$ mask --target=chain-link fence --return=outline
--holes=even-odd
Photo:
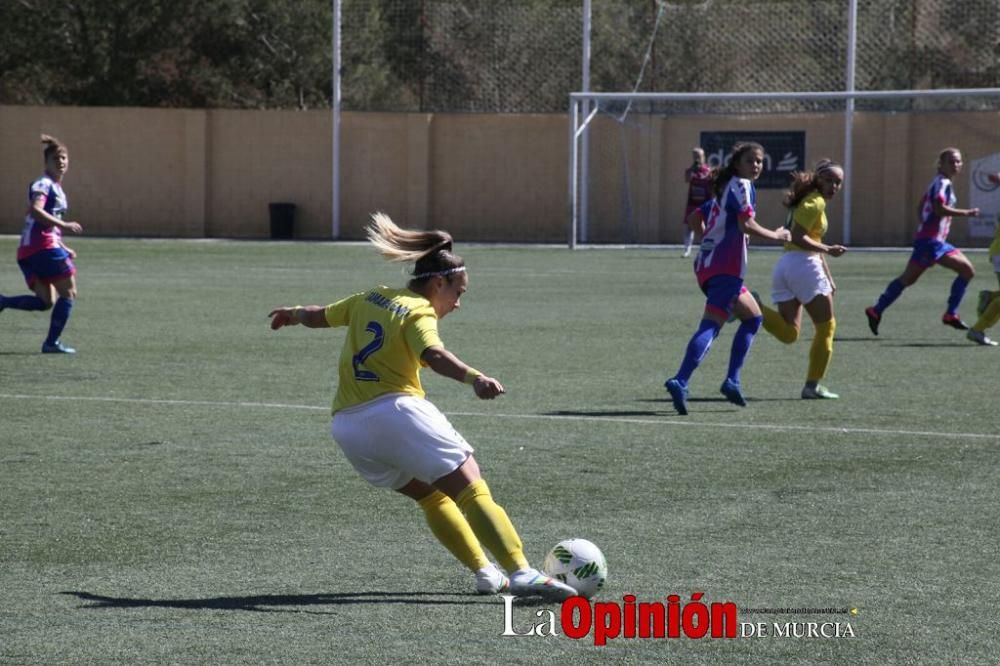
[[[566,110],[568,93],[579,85],[581,66],[581,3],[577,1],[520,1],[468,0],[459,2],[434,0],[344,0],[342,12],[343,100],[344,109],[443,112],[541,112]]]
[[[569,92],[581,89],[582,0],[357,0],[343,0],[344,108],[352,110],[563,112]],[[595,0],[592,11],[592,91],[688,92],[841,91],[846,85],[849,0]],[[1000,4],[995,0],[860,0],[858,4],[856,82],[857,90],[1000,87]]]

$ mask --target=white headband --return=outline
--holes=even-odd
[[[413,275],[412,274],[412,279],[419,279],[438,276],[445,276],[466,271],[466,266],[461,266],[459,267],[453,268],[441,271],[429,272]]]

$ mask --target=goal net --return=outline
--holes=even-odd
[[[845,189],[828,207],[830,241],[877,246],[909,244],[915,222],[916,203],[934,174],[935,161],[942,148],[954,146],[962,150],[968,168],[955,180],[958,197],[967,203],[976,193],[976,164],[992,164],[994,156],[1000,160],[1000,88],[843,92],[711,93],[573,93],[570,97],[570,140],[569,171],[570,209],[569,243],[572,248],[582,244],[678,244],[686,231],[683,222],[688,194],[684,174],[692,160],[692,148],[702,147],[710,167],[721,166],[735,141],[750,140],[765,146],[764,172],[757,182],[759,221],[772,228],[784,223],[785,214],[780,201],[794,171],[809,169],[819,158],[830,158],[846,166]],[[977,245],[976,224],[952,226],[953,241]],[[984,218],[1000,212],[983,211]]]

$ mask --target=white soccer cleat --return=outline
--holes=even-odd
[[[475,572],[475,589],[477,594],[498,594],[510,591],[510,582],[507,576],[495,564],[491,563]]]
[[[519,597],[539,596],[551,601],[561,601],[579,595],[574,588],[531,568],[513,572],[510,577],[510,593]]]
[[[814,387],[806,386],[802,389],[801,396],[802,399],[838,399],[839,395],[833,392],[821,385],[817,385]]]
[[[51,344],[44,342],[41,348],[41,353],[46,354],[75,354],[76,350],[63,344],[61,341],[57,340],[56,342]]]
[[[991,339],[985,335],[985,333],[973,329],[969,329],[966,335],[967,339],[983,346],[997,346],[998,342]]]

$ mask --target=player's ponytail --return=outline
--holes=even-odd
[[[436,276],[443,276],[450,281],[453,275],[464,269],[464,260],[452,252],[453,239],[447,232],[440,230],[412,230],[400,228],[385,213],[377,212],[371,216],[371,221],[365,229],[368,239],[386,260],[393,262],[414,262],[411,283],[420,283]]]
[[[792,180],[789,190],[785,192],[782,203],[786,207],[790,209],[795,207],[809,194],[819,189],[818,178],[823,174],[835,170],[843,170],[839,164],[827,158],[819,160],[812,171],[804,171],[794,172],[790,175]]]
[[[41,134],[40,137],[41,143],[45,146],[43,150],[43,156],[47,161],[51,155],[61,150],[68,153],[68,150],[65,144],[58,139],[48,134]]]

